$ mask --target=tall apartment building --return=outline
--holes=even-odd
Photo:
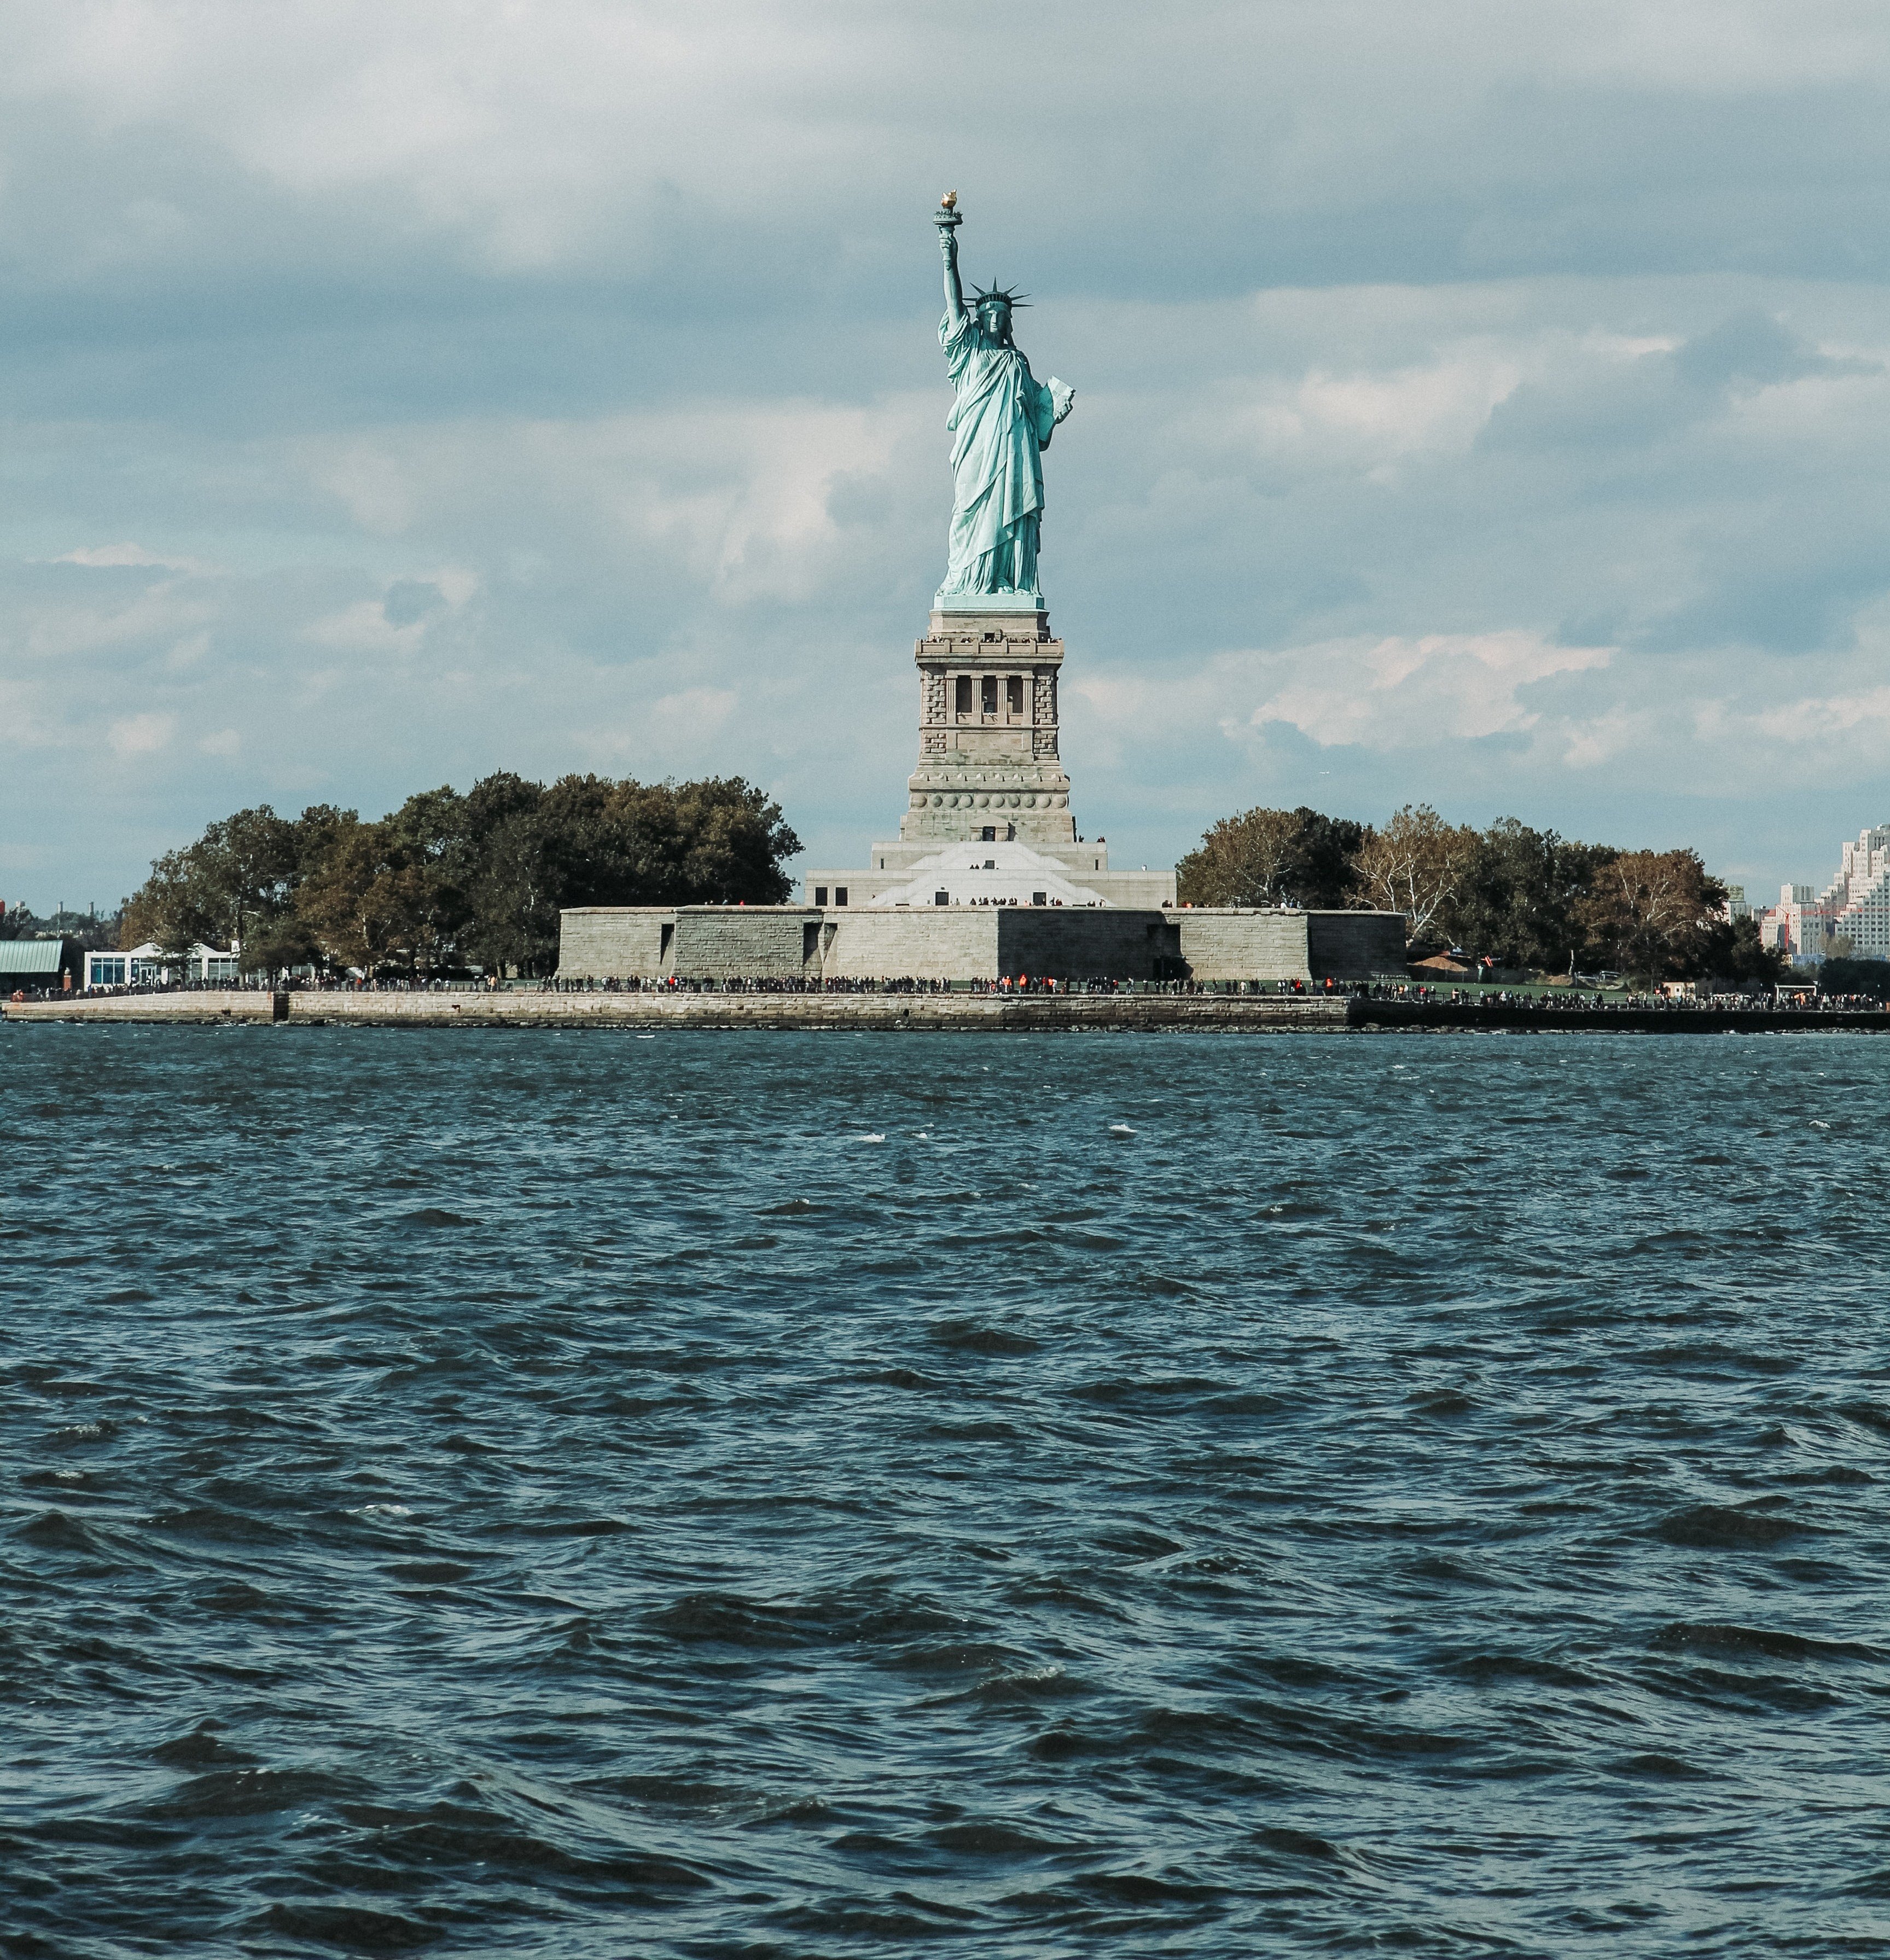
[[[1838,875],[1818,894],[1809,885],[1784,885],[1779,904],[1759,914],[1761,943],[1786,953],[1796,965],[1809,965],[1831,956],[1839,940],[1847,941],[1853,956],[1890,959],[1890,826],[1864,829],[1857,841],[1843,845]]]
[[[1827,902],[1834,905],[1834,937],[1850,939],[1856,957],[1890,958],[1890,826],[1862,831],[1857,841],[1842,846],[1842,862],[1838,877],[1824,896]]]

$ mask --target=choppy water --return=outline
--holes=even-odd
[[[1885,1195],[1890,1042],[1850,1038],[623,1036],[0,1028],[0,1950],[8,1955],[724,1955],[1841,1954],[1890,1947],[1890,1590]]]

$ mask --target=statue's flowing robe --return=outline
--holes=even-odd
[[[949,315],[940,321],[940,336],[957,394],[947,424],[953,435],[954,495],[947,573],[940,595],[1036,592],[1039,535],[1044,497],[1040,451],[1048,445],[1055,425],[1068,411],[1071,392],[1054,379],[1047,385],[1036,382],[1022,352],[991,339],[969,308],[954,326]]]

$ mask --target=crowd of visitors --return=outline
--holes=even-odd
[[[1060,977],[1021,976],[951,981],[912,978],[826,978],[741,976],[551,979],[538,984],[548,991],[810,994],[937,994],[957,993],[1050,995],[1142,994],[1192,994],[1347,993],[1360,990],[1330,981],[1310,988],[1304,982],[1201,982],[1181,979],[1132,980],[1102,976]]]
[[[1378,982],[1348,990],[1373,1000],[1450,1007],[1529,1008],[1548,1011],[1670,1011],[1678,1013],[1766,1010],[1800,1013],[1873,1013],[1890,1010],[1872,996],[1851,994],[1824,994],[1814,988],[1783,986],[1755,993],[1698,994],[1628,990],[1594,991],[1570,987],[1526,991],[1511,988],[1473,989]]]
[[[547,978],[523,982],[485,978],[381,978],[352,975],[298,978],[284,983],[256,974],[238,982],[173,981],[92,988],[78,998],[100,998],[162,993],[288,990],[407,994],[521,989],[563,993],[809,994],[902,994],[1291,996],[1360,997],[1373,1001],[1455,1008],[1526,1008],[1545,1011],[1668,1011],[1678,1013],[1761,1009],[1803,1013],[1890,1013],[1890,1007],[1866,994],[1818,993],[1815,988],[1783,986],[1759,994],[1702,994],[1561,988],[1526,991],[1510,988],[1467,988],[1407,982],[1201,981],[1192,979],[1128,980],[1102,975],[1075,977],[1023,976],[953,981],[913,978],[815,978],[769,976]],[[17,1002],[75,998],[70,988],[22,988],[10,995]]]

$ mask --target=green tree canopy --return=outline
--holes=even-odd
[[[1822,961],[1818,972],[1819,984],[1826,993],[1860,994],[1881,1001],[1890,999],[1890,961],[1872,958],[1832,958]],[[1738,923],[1751,926],[1754,922],[1746,919]],[[1753,928],[1753,939],[1756,943],[1756,927]]]
[[[196,941],[221,946],[250,940],[255,928],[269,928],[288,913],[299,881],[301,852],[297,827],[263,804],[210,825],[199,840],[154,862],[151,877],[128,903],[123,930],[127,947],[151,940],[167,955],[181,958]]]
[[[654,785],[592,775],[568,775],[547,788],[508,772],[482,778],[463,795],[449,787],[418,792],[377,822],[329,805],[312,806],[291,822],[264,806],[211,825],[198,842],[164,855],[127,908],[125,944],[153,938],[167,950],[239,939],[247,968],[271,969],[307,963],[424,975],[472,963],[546,972],[557,962],[559,909],[568,905],[783,902],[791,889],[781,864],[801,848],[779,807],[764,791],[738,778]]]

